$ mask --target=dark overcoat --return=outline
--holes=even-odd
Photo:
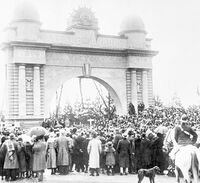
[[[18,145],[18,151],[19,165],[19,171],[21,172],[25,172],[27,167],[26,164],[26,159],[25,148],[25,144],[23,142],[19,142]]]
[[[163,139],[162,137],[158,137],[153,141],[152,146],[152,162],[153,166],[158,166],[161,170],[162,171],[164,170],[165,162],[163,148],[162,150],[163,144]]]
[[[130,142],[126,139],[123,139],[119,141],[117,148],[117,150],[119,154],[119,166],[124,168],[128,168],[129,166],[129,158],[131,154]]]
[[[146,138],[142,138],[144,139],[141,139],[141,164],[142,168],[146,168],[144,169],[150,168],[151,164],[151,159],[152,155],[151,157],[152,152],[151,147],[151,141]]]

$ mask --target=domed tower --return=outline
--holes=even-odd
[[[41,25],[39,17],[39,14],[37,10],[34,6],[34,5],[29,2],[30,1],[25,1],[21,3],[16,7],[16,8],[13,15],[13,18],[8,29],[10,32],[9,31],[10,36],[9,35],[8,36],[8,40],[11,35],[12,38],[14,38],[18,40],[23,40],[30,41],[37,40],[38,38],[38,36]]]
[[[128,46],[129,48],[144,49],[145,47],[145,43],[146,33],[145,26],[141,17],[140,17],[136,15],[130,15],[126,17],[122,20],[122,21],[120,29],[120,33],[119,34],[120,36],[124,36],[128,38]]]

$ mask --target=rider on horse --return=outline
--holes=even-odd
[[[196,147],[192,145],[196,143],[198,135],[197,134],[188,124],[188,117],[184,114],[181,118],[181,123],[180,125],[175,127],[174,132],[174,137],[177,144],[175,145],[170,154],[171,159],[174,160],[175,158],[176,153],[183,147],[190,145],[193,150],[196,151]]]

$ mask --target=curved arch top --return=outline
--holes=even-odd
[[[93,79],[101,84],[107,89],[111,96],[114,101],[115,105],[116,105],[116,109],[118,114],[122,114],[122,107],[119,97],[114,89],[107,83],[103,80],[99,78],[91,76],[90,78]]]
[[[53,97],[55,94],[58,88],[64,83],[65,83],[71,79],[76,78],[89,78],[94,80],[101,84],[107,89],[111,96],[114,101],[115,107],[116,105],[117,114],[123,114],[123,107],[116,89],[115,85],[112,84],[112,82],[111,80],[109,84],[109,80],[105,80],[105,78],[100,78],[96,76],[85,77],[82,75],[80,68],[73,69],[65,68],[53,69],[52,67],[46,67],[45,72],[47,76],[46,79],[45,86],[46,90],[45,95],[45,114],[46,118],[49,114],[50,112],[50,107],[49,107]],[[58,73],[52,76],[52,72],[56,72]]]

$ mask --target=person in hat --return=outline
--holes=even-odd
[[[96,176],[99,176],[100,160],[100,155],[102,150],[101,145],[101,141],[97,138],[97,134],[96,132],[92,132],[92,139],[89,141],[87,149],[88,150],[89,158],[89,166],[91,174],[89,175],[94,176],[94,172],[96,172]]]
[[[113,138],[113,147],[116,149],[117,149],[118,142],[122,139],[122,135],[119,129],[120,128],[116,128],[113,135],[113,133],[109,134],[111,135],[111,138]],[[116,151],[115,158],[116,163],[115,161],[115,168],[114,166],[115,172],[115,173],[119,173],[120,169],[119,171],[120,167],[119,169],[119,155],[117,151]]]
[[[51,132],[49,135],[49,139],[47,141],[46,159],[47,161],[47,169],[51,169],[51,175],[55,174],[56,172],[56,149],[55,136],[54,132]]]
[[[5,176],[5,171],[3,167],[4,167],[5,151],[4,153],[2,148],[1,148],[5,141],[6,141],[6,137],[4,136],[3,135],[1,139],[0,150],[0,176],[2,177],[2,181],[4,176]]]
[[[159,133],[157,133],[155,139],[155,141],[154,139],[150,146],[152,151],[151,154],[152,154],[151,159],[151,163],[153,167],[156,166],[158,166],[160,169],[160,174],[163,174],[163,172],[165,168],[165,163],[166,165],[163,149],[163,144],[164,138],[163,134]],[[142,158],[143,160],[143,157]]]
[[[26,167],[27,167],[26,163],[26,159],[25,152],[26,154],[25,149],[25,145],[22,138],[18,138],[18,152],[19,168],[19,173],[18,178],[23,178],[25,177]]]
[[[129,162],[129,158],[131,154],[131,149],[129,140],[127,140],[127,134],[123,133],[125,134],[122,134],[122,140],[120,140],[117,146],[117,150],[119,155],[119,163],[120,171],[120,175],[123,175],[123,172],[126,176],[128,174]]]
[[[6,179],[8,182],[11,178],[11,181],[15,181],[16,179],[17,171],[19,168],[18,158],[17,154],[18,150],[18,144],[15,139],[15,135],[12,133],[11,133],[8,140],[6,140],[3,144],[1,148],[2,148],[3,152],[5,152],[4,167],[4,168],[6,172]]]
[[[196,132],[194,131],[192,127],[189,126],[188,119],[187,115],[183,114],[180,121],[180,125],[176,126],[174,130],[174,134],[175,142],[174,147],[171,152],[170,155],[171,159],[173,160],[175,159],[175,155],[180,149],[182,147],[189,145],[191,145],[191,148],[194,148],[194,146],[193,146],[196,142],[198,137]]]
[[[70,144],[69,140],[66,136],[65,130],[61,129],[60,131],[60,135],[56,140],[57,156],[57,162],[58,170],[61,175],[65,175],[68,174],[69,162],[69,158]]]
[[[105,149],[106,159],[106,163],[105,163],[107,167],[107,174],[108,176],[111,172],[112,174],[113,175],[114,175],[114,171],[115,159],[115,149],[113,147],[113,143],[110,141],[106,144]]]
[[[84,146],[83,141],[85,140],[84,135],[84,133],[82,132],[80,132],[77,137],[77,138],[74,139],[74,149],[73,153],[74,153],[75,166],[76,164],[75,168],[77,172],[81,172],[80,171],[84,172],[84,166],[83,162],[84,164],[83,147],[84,149],[83,144]]]
[[[175,139],[178,145],[188,145],[195,144],[197,140],[197,136],[198,137],[196,132],[192,129],[193,128],[189,126],[188,121],[188,117],[185,115],[184,114],[181,118],[181,125],[176,127],[175,130]]]
[[[32,170],[35,174],[36,172],[37,178],[38,176],[38,181],[43,181],[43,174],[46,168],[46,142],[44,141],[44,137],[42,134],[41,136],[37,136],[35,139],[35,141],[32,148],[33,155]]]

